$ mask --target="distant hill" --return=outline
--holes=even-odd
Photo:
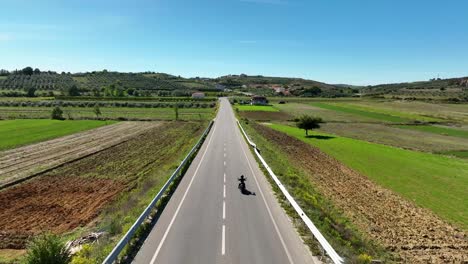
[[[32,88],[36,95],[48,96],[59,95],[70,95],[71,91],[77,94],[88,96],[98,96],[102,95],[123,96],[127,95],[142,96],[186,96],[195,91],[218,91],[228,88],[234,91],[250,94],[270,96],[330,97],[348,97],[357,96],[402,99],[444,100],[453,101],[468,101],[468,77],[447,79],[434,79],[427,81],[404,83],[385,84],[370,86],[356,86],[344,84],[329,84],[317,81],[298,78],[263,76],[259,75],[251,76],[243,74],[222,76],[217,78],[185,78],[164,73],[149,72],[135,73],[110,72],[105,70],[82,73],[58,73],[51,71],[42,71],[27,67],[23,69],[11,72],[4,70],[0,70],[0,96],[25,96]]]
[[[243,74],[239,75],[233,75],[223,76],[216,79],[218,83],[231,88],[237,88],[241,91],[261,95],[272,95],[284,93],[279,91],[285,90],[287,94],[297,96],[312,97],[310,96],[319,97],[341,97],[352,96],[353,94],[359,92],[349,87],[344,87],[328,84],[321,82],[299,78],[280,77],[256,76],[251,76]]]
[[[433,79],[428,81],[424,81],[404,83],[384,84],[372,86],[367,86],[359,89],[363,96],[384,97],[388,98],[415,99],[445,99],[453,101],[463,100],[464,101],[468,101],[468,77],[461,77],[463,78],[440,79]]]
[[[127,73],[100,71],[73,74],[69,73],[44,72],[36,71],[38,72],[17,71],[10,73],[3,70],[0,79],[0,95],[15,96],[25,94],[28,89],[34,88],[37,95],[67,95],[72,87],[79,91],[83,95],[96,95],[106,93],[110,88],[113,93],[118,93],[149,96],[154,95],[170,95],[179,96],[191,94],[191,92],[201,90],[214,90],[214,84],[198,80],[187,79],[163,73]]]

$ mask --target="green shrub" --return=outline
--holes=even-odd
[[[59,236],[49,233],[45,233],[47,234],[40,235],[31,241],[28,245],[27,254],[24,260],[26,264],[67,264],[71,262],[71,256],[64,243]]]
[[[358,262],[361,263],[370,263],[372,262],[372,258],[371,256],[364,253],[363,253],[359,255],[358,258]]]
[[[64,120],[63,116],[63,112],[60,107],[56,106],[58,107],[55,107],[52,111],[51,118],[53,119],[60,120]]]

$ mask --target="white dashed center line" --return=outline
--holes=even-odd
[[[225,205],[225,201],[223,201],[223,219],[225,219],[226,213]]]

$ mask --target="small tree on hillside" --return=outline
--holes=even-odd
[[[308,130],[310,130],[320,128],[320,123],[323,123],[323,120],[320,118],[307,115],[302,115],[304,116],[299,117],[296,122],[296,126],[301,129],[304,129],[306,134],[307,137],[308,135]]]
[[[60,107],[59,108],[58,106],[54,108],[51,115],[51,118],[57,120],[64,120],[63,116],[63,112]]]
[[[175,120],[178,120],[179,118],[179,108],[177,104],[174,105],[175,116]]]
[[[37,89],[31,86],[32,87],[28,87],[26,90],[27,92],[27,96],[30,97],[35,97],[35,93]]]
[[[101,114],[102,114],[100,108],[98,104],[95,104],[93,111],[95,114],[98,119]]]
[[[80,95],[80,91],[78,87],[76,85],[72,85],[68,90],[68,95],[71,96],[78,96]]]

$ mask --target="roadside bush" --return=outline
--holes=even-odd
[[[360,263],[364,263],[362,264],[367,263],[365,264],[370,263],[372,262],[372,257],[364,253],[362,255],[361,253],[358,257],[358,262]]]
[[[25,263],[30,264],[67,264],[71,262],[71,256],[64,242],[60,238],[59,236],[50,233],[46,233],[37,237],[29,243],[25,259]]]

